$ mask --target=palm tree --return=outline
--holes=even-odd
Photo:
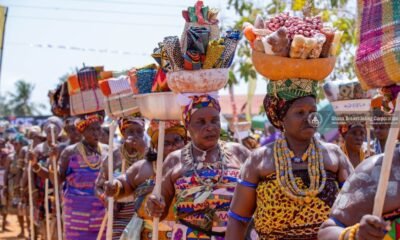
[[[31,83],[27,82],[23,80],[18,80],[15,84],[15,88],[16,88],[15,92],[8,92],[9,98],[8,105],[12,111],[15,116],[25,116],[40,115],[41,113],[40,109],[45,109],[44,104],[39,104],[31,102],[31,98],[33,90],[35,89],[35,85]]]

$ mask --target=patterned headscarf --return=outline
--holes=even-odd
[[[81,116],[80,118],[75,121],[75,125],[77,129],[80,133],[83,133],[88,126],[93,123],[97,122],[102,123],[104,119],[105,118],[101,115],[96,113],[92,114],[90,114]]]
[[[263,105],[269,120],[274,127],[282,131],[283,129],[282,121],[287,112],[290,107],[296,100],[300,98],[309,96],[316,97],[318,88],[318,82],[306,79],[287,79],[289,80],[269,81],[267,88],[267,94],[264,99]]]
[[[351,129],[355,127],[360,127],[364,128],[366,127],[366,123],[364,122],[350,122],[352,123],[340,124],[338,125],[338,129],[340,134],[344,137],[347,132]]]
[[[180,121],[174,121],[170,120],[172,121],[165,121],[165,134],[175,133],[176,134],[180,136],[184,139],[186,139],[186,131],[185,126],[181,125]],[[151,143],[153,148],[156,148],[158,145],[159,128],[159,124],[157,120],[152,120],[149,127],[147,131],[147,133],[151,139]]]
[[[29,143],[28,141],[23,134],[18,133],[15,137],[14,140],[17,143],[19,143],[24,146],[28,145]]]
[[[121,133],[131,124],[138,124],[144,128],[145,124],[145,119],[140,115],[142,114],[138,113],[136,114],[131,116],[125,117],[120,118],[118,121],[118,125]]]
[[[186,129],[187,128],[190,122],[192,115],[198,110],[202,108],[209,107],[215,108],[219,113],[221,110],[221,108],[219,103],[217,99],[218,98],[218,94],[213,92],[214,93],[202,94],[204,95],[188,94],[182,94],[178,95],[178,100],[183,108],[182,114],[182,118],[185,124]]]

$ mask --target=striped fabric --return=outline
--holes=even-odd
[[[132,217],[135,212],[135,203],[133,202],[117,202],[115,208],[114,212],[113,229],[113,240],[119,240],[125,228],[128,224],[132,218]]]
[[[360,43],[356,53],[356,57],[355,66],[357,75],[364,89],[382,87],[391,85],[400,81],[400,1],[396,0],[358,0],[358,35]]]

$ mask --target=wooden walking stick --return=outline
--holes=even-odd
[[[63,239],[62,232],[61,218],[60,203],[59,194],[58,175],[58,170],[57,166],[56,159],[55,157],[52,157],[51,161],[53,166],[54,184],[56,208],[57,229],[57,239],[61,240]],[[51,134],[52,142],[53,146],[56,146],[56,139],[54,129],[54,125],[50,125]]]
[[[366,122],[367,138],[367,155],[368,157],[371,156],[371,144],[370,146],[371,138],[370,123],[371,122],[367,120]],[[360,161],[364,160],[365,159],[360,159]]]
[[[380,177],[375,198],[373,211],[373,215],[381,217],[382,215],[389,179],[391,173],[391,169],[396,143],[397,138],[399,133],[399,116],[398,114],[400,110],[400,93],[396,100],[396,106],[394,112],[388,137],[385,145],[383,161],[381,170]]]
[[[160,121],[159,124],[159,130],[158,143],[157,156],[156,177],[154,192],[158,199],[159,198],[161,197],[162,172],[163,160],[164,147],[165,129],[165,121]],[[152,240],[158,240],[158,228],[159,220],[161,220],[157,217],[153,218],[153,227]]]
[[[102,222],[98,235],[96,239],[99,240],[101,240],[104,232],[104,230],[107,222],[108,216],[106,212],[103,218]]]
[[[113,120],[110,126],[109,144],[108,161],[108,180],[113,183],[113,171],[114,173],[113,164],[113,145],[114,135],[116,128],[116,122],[114,121]],[[114,198],[109,196],[108,201],[108,207],[107,212],[108,210],[108,216],[107,229],[106,238],[107,240],[111,240],[112,239],[113,229],[113,216]]]
[[[33,193],[32,176],[32,164],[30,160],[28,162],[28,170],[27,168],[28,174],[28,184],[29,202],[29,208],[30,226],[30,233],[31,239],[35,239],[34,225],[34,221],[33,216],[34,218],[33,205]],[[26,158],[28,158],[28,154],[30,150],[31,151],[33,147],[33,143],[30,143],[27,154],[26,153]]]
[[[50,238],[50,223],[49,202],[48,204],[49,198],[49,179],[46,179],[45,182],[45,206],[46,222],[46,232],[47,238],[51,239]]]

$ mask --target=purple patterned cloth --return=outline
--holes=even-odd
[[[92,240],[96,239],[103,219],[105,214],[105,209],[102,202],[95,196],[94,187],[96,179],[99,173],[99,169],[92,169],[86,164],[81,155],[78,152],[70,157],[66,180],[64,188],[63,205],[63,213],[65,228],[65,240],[72,240],[78,239],[83,240]],[[89,162],[94,163],[99,161],[99,156],[88,156],[87,158]],[[103,234],[103,239],[105,239],[105,234]]]

